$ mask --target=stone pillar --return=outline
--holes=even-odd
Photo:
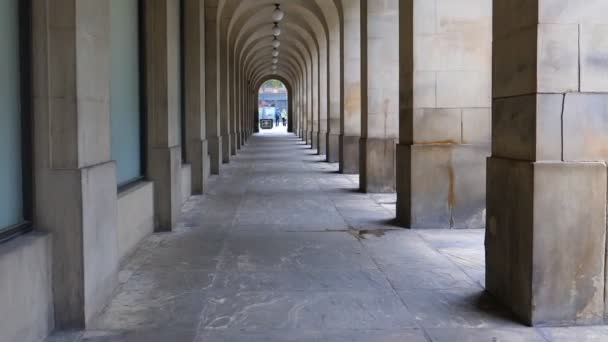
[[[395,153],[399,130],[399,48],[399,0],[374,1],[368,0],[361,0],[363,22],[362,36],[366,37],[363,45],[364,67],[364,76],[367,86],[363,88],[364,97],[362,119],[362,137],[360,141],[360,189],[365,192],[395,192]]]
[[[327,155],[327,128],[329,95],[328,90],[328,79],[329,75],[328,64],[328,56],[329,52],[325,48],[321,48],[318,55],[319,62],[318,75],[318,88],[315,96],[318,98],[318,127],[317,138],[319,142],[318,155]]]
[[[326,138],[327,142],[326,148],[327,162],[334,163],[339,162],[339,149],[341,129],[341,120],[343,103],[342,94],[342,90],[343,84],[341,79],[343,66],[342,59],[343,42],[340,33],[340,29],[339,22],[336,21],[334,27],[330,27],[329,54],[329,107]]]
[[[153,0],[147,2],[145,7],[146,35],[146,76],[147,118],[148,158],[147,175],[155,184],[155,225],[157,231],[170,231],[174,225],[179,215],[181,204],[181,148],[179,138],[179,96],[178,92],[179,72],[178,62],[179,55],[176,51],[174,39],[179,39],[179,15],[180,5],[178,0]]]
[[[222,163],[229,163],[233,147],[231,130],[232,120],[232,114],[229,102],[228,70],[227,51],[227,38],[226,38],[228,27],[226,18],[220,18],[220,26],[219,30],[218,45],[219,52],[216,67],[218,71],[217,76],[217,82],[216,86],[218,90],[217,102],[218,101],[217,107],[220,118],[220,133],[222,137]]]
[[[485,193],[486,159],[489,155],[491,135],[491,112],[492,0],[472,0],[456,4],[448,1],[411,0],[402,3],[400,10],[401,84],[400,142],[397,152],[397,170],[398,186],[397,217],[402,225],[412,228],[485,228]]]
[[[559,325],[600,324],[604,322],[605,300],[606,215],[608,138],[608,64],[604,63],[608,50],[605,14],[608,10],[608,1],[511,1],[494,1],[493,119],[492,156],[488,161],[487,174],[486,286],[488,290],[525,322],[532,325]]]
[[[204,24],[205,16],[204,2],[198,0],[183,0],[185,8],[184,14],[185,62],[185,91],[186,131],[186,161],[192,165],[192,191],[196,194],[204,193],[210,170],[210,165],[206,128],[205,99],[205,28]]]
[[[315,148],[313,140],[315,136],[314,121],[313,117],[312,102],[313,93],[312,88],[312,72],[309,65],[306,66],[304,76],[305,81],[304,104],[306,119],[306,130],[307,128],[306,140],[307,144],[313,149]]]
[[[56,329],[83,329],[108,300],[117,282],[118,259],[117,240],[117,185],[115,163],[111,160],[110,123],[110,41],[109,1],[41,0],[33,2],[33,60],[34,144],[35,202],[34,223],[37,229],[51,233],[53,248],[52,269],[55,324]]]
[[[341,117],[341,132],[339,146],[340,172],[347,174],[359,174],[359,142],[361,134],[361,81],[361,5],[360,0],[343,0],[344,22],[344,55],[343,59],[344,91],[344,113]]]
[[[320,144],[322,144],[324,140],[319,138],[321,129],[320,120],[321,119],[320,112],[320,89],[319,85],[320,81],[320,72],[319,63],[313,60],[311,63],[311,89],[310,87],[311,95],[311,104],[312,126],[312,148],[317,150],[317,154],[322,154],[320,150]]]
[[[219,174],[222,161],[223,142],[220,133],[220,120],[218,108],[217,93],[217,79],[218,75],[217,64],[217,22],[216,17],[217,13],[217,9],[216,5],[210,5],[211,1],[206,1],[205,16],[205,87],[206,123],[208,144],[210,159],[210,172],[215,175]]]

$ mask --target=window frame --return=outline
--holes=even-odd
[[[21,136],[22,189],[23,213],[23,222],[7,227],[0,227],[0,243],[5,242],[14,238],[32,231],[33,227],[33,138],[32,129],[33,131],[32,119],[32,83],[33,85],[32,64],[32,0],[19,0],[19,21],[18,28],[19,50],[20,94]]]
[[[119,194],[136,186],[141,182],[148,180],[147,169],[147,148],[148,144],[147,139],[147,89],[146,84],[147,80],[146,73],[146,26],[145,17],[146,13],[145,0],[138,0],[138,52],[139,66],[138,70],[139,78],[139,103],[140,125],[139,129],[140,147],[140,165],[141,169],[140,176],[134,178],[126,183],[117,185],[117,191]]]

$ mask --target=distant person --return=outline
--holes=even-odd
[[[283,126],[286,126],[287,122],[287,113],[284,109],[281,113],[281,115]]]
[[[281,117],[280,113],[276,112],[275,115],[275,124],[276,122],[275,126],[278,127],[280,123]]]

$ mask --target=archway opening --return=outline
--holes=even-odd
[[[289,109],[289,99],[287,87],[282,81],[275,79],[270,79],[262,84],[258,91],[258,109],[259,117],[258,122],[260,134],[268,134],[285,133],[288,131]]]

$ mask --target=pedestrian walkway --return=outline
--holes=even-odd
[[[363,194],[357,191],[357,176],[337,174],[337,166],[326,163],[299,139],[288,133],[253,136],[237,157],[214,178],[207,194],[191,198],[183,209],[183,217],[174,232],[154,234],[147,239],[124,266],[120,274],[121,284],[114,297],[86,333],[56,333],[48,341],[172,341],[221,342],[346,341],[552,341],[608,341],[608,328],[535,329],[523,327],[484,293],[483,230],[404,230],[391,225],[395,212],[395,196]]]

